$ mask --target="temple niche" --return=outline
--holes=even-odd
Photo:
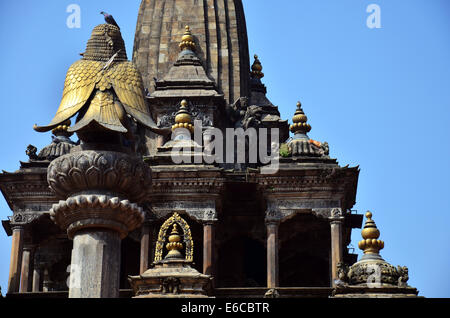
[[[40,151],[32,145],[26,146],[27,162],[21,162],[18,171],[0,173],[0,188],[13,214],[1,224],[7,235],[12,236],[11,259],[7,297],[135,298],[344,297],[417,297],[418,291],[408,285],[407,267],[394,267],[381,258],[379,252],[384,246],[371,214],[367,212],[360,247],[365,253],[360,261],[349,247],[352,230],[362,228],[363,216],[354,211],[360,167],[342,166],[331,156],[329,143],[312,139],[313,126],[307,116],[308,105],[293,102],[291,120],[281,118],[278,107],[268,99],[263,70],[263,55],[250,57],[242,0],[170,1],[142,1],[139,11],[132,60],[128,60],[120,28],[110,23],[95,25],[83,56],[68,69],[61,105],[49,125],[34,127],[37,132],[53,132],[51,143]]]

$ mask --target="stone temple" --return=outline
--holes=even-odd
[[[106,23],[95,27],[80,60],[75,62],[68,71],[60,107],[48,126],[34,126],[37,132],[53,131],[52,142],[40,151],[30,144],[26,150],[30,161],[20,163],[20,170],[0,173],[0,189],[13,214],[1,224],[7,235],[12,236],[11,259],[7,297],[80,297],[195,298],[268,297],[417,297],[418,291],[408,285],[408,268],[391,265],[379,255],[384,245],[371,212],[367,213],[359,246],[365,253],[360,260],[348,249],[352,229],[363,227],[363,216],[352,212],[356,197],[359,168],[339,165],[330,155],[329,144],[310,139],[312,127],[300,102],[292,107],[292,121],[282,119],[277,107],[267,98],[262,63],[255,54],[251,60],[242,0],[143,0],[139,10],[132,62],[128,59],[119,27]]]

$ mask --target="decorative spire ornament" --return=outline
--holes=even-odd
[[[308,119],[303,110],[300,100],[297,104],[297,109],[293,118],[293,123],[290,127],[291,132],[295,134],[301,133],[302,134],[306,134],[311,131],[311,126],[307,123]]]
[[[377,227],[375,223],[372,219],[372,214],[369,210],[366,214],[367,220],[363,229],[361,233],[363,239],[358,243],[358,247],[365,252],[363,254],[379,254],[379,251],[384,248],[384,242],[378,239],[380,236],[380,232]]]
[[[182,100],[180,109],[177,113],[175,119],[175,125],[172,126],[172,131],[175,131],[176,129],[183,128],[188,129],[192,134],[194,131],[194,127],[192,123],[192,117],[190,113],[188,108],[188,104],[187,100]]]
[[[188,50],[195,51],[196,49],[195,41],[193,36],[190,30],[190,27],[188,26],[185,27],[185,32],[182,38],[182,40],[179,46],[182,51],[188,49]]]
[[[183,258],[183,256],[180,251],[181,250],[183,249],[183,245],[181,242],[181,237],[179,234],[178,229],[178,225],[175,223],[173,226],[172,232],[168,238],[169,243],[166,245],[166,249],[169,251],[165,258],[166,259],[172,259],[176,258],[179,259]]]
[[[264,77],[264,73],[262,71],[263,68],[261,63],[258,57],[259,56],[255,54],[254,57],[255,60],[251,68],[252,69],[251,74],[252,78],[262,79]]]

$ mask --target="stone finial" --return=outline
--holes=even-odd
[[[166,246],[167,250],[169,251],[165,258],[168,259],[181,259],[184,257],[183,256],[180,251],[181,250],[183,249],[183,244],[179,241],[181,241],[181,237],[179,234],[178,229],[178,225],[175,223],[173,226],[172,232],[168,238],[169,243]]]
[[[197,50],[196,49],[195,41],[193,36],[190,30],[190,27],[188,26],[185,27],[185,32],[179,45],[179,46],[182,51],[187,49],[193,51]]]
[[[363,229],[361,233],[363,239],[358,244],[359,248],[364,251],[364,254],[379,254],[379,251],[384,248],[384,242],[378,239],[380,236],[380,232],[377,227],[375,223],[372,219],[372,214],[369,210],[366,214],[367,220]]]
[[[308,119],[303,110],[300,100],[297,104],[297,109],[293,118],[293,123],[290,127],[291,132],[295,134],[300,133],[306,134],[307,133],[311,131],[311,126],[307,123]]]
[[[182,102],[181,100],[181,106],[175,117],[175,125],[172,126],[172,131],[174,131],[179,128],[183,128],[188,129],[192,134],[194,129],[192,122],[192,117],[190,113],[188,108],[188,104],[187,100],[183,100]]]
[[[258,57],[259,56],[255,54],[254,57],[255,60],[251,68],[252,69],[251,74],[252,78],[255,78],[260,79],[264,77],[264,73],[262,71],[263,68],[261,63]]]

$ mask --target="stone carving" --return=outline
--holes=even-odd
[[[323,142],[320,147],[322,150],[322,156],[324,156],[328,157],[329,155],[329,146],[328,142]]]
[[[398,266],[397,268],[398,274],[399,272],[398,287],[408,287],[407,282],[409,280],[409,276],[408,272],[409,272],[408,268],[405,266]]]
[[[331,217],[334,218],[342,217],[343,215],[342,209],[338,208],[333,208],[331,211]]]
[[[169,200],[171,201],[159,202],[154,202],[152,205],[152,210],[156,219],[161,219],[166,218],[174,212],[172,211],[182,211],[184,212],[194,219],[198,221],[215,221],[217,218],[217,213],[215,207],[215,201],[205,200],[201,202],[197,201],[191,201]]]
[[[197,106],[189,103],[188,107],[188,111],[192,117],[192,121],[198,120],[202,122],[202,127],[213,127],[213,123],[210,117]],[[167,128],[172,127],[175,123],[175,118],[180,107],[180,105],[176,105],[176,106],[171,108],[167,113],[159,118],[158,123],[158,128]]]
[[[349,268],[347,264],[341,262],[337,264],[337,271],[338,279],[337,286],[340,286],[348,284],[348,276]]]
[[[344,214],[341,208],[335,208],[331,209],[329,220],[330,219],[333,223],[333,221],[338,222],[342,222],[344,219]]]
[[[36,160],[38,159],[37,152],[37,148],[34,146],[30,144],[27,148],[26,150],[26,154],[29,158],[31,160]]]
[[[237,99],[234,104],[230,105],[227,109],[227,116],[235,125],[236,126],[240,126],[241,124],[241,119],[244,118],[248,104],[248,98],[246,97],[240,97],[242,98]]]
[[[158,122],[158,127],[162,128],[171,127],[174,125],[177,111],[174,111],[162,116],[161,116]]]
[[[264,296],[264,298],[279,298],[280,296],[280,295],[277,289],[271,288],[273,289],[269,289]]]
[[[163,279],[161,283],[161,292],[164,294],[178,294],[180,290],[180,281],[178,278],[172,277],[168,277],[164,279]]]
[[[126,237],[128,233],[139,227],[144,220],[145,216],[142,208],[128,200],[121,200],[117,197],[112,197],[104,195],[79,195],[60,202],[58,204],[54,204],[50,212],[51,219],[62,228],[67,230],[69,238],[73,238],[74,234],[81,229],[96,227],[111,229],[119,232],[122,238]]]
[[[124,196],[132,201],[138,202],[146,196],[147,191],[150,187],[151,183],[151,175],[150,168],[141,160],[137,157],[121,153],[108,151],[84,151],[80,152],[75,152],[58,158],[49,165],[47,178],[50,186],[57,196],[64,198],[76,193],[93,190],[113,193]]]
[[[369,262],[363,263],[359,262],[350,267],[348,274],[349,284],[354,285],[381,284],[385,284],[389,285],[398,286],[400,274],[395,267],[388,263],[381,260],[375,263]]]
[[[182,230],[184,239],[185,249],[185,257],[186,261],[191,262],[193,261],[193,250],[194,246],[193,242],[190,228],[186,221],[182,218],[180,216],[178,213],[174,213],[161,227],[159,233],[158,238],[155,249],[155,263],[163,260],[163,253],[167,235],[167,231],[175,224],[179,225]]]
[[[259,106],[248,106],[243,119],[242,120],[242,125],[244,129],[247,129],[251,127],[255,128],[259,128],[261,126],[262,116],[264,112],[263,113],[263,108]]]
[[[217,214],[214,209],[213,211],[209,209],[204,212],[203,220],[206,221],[217,221]]]
[[[273,209],[268,209],[266,212],[266,217],[265,219],[266,223],[277,223],[281,221],[282,215],[277,209],[275,209],[271,208]]]
[[[24,225],[32,223],[35,220],[39,218],[42,214],[36,213],[17,213],[17,212],[11,217],[11,221],[12,225]]]

